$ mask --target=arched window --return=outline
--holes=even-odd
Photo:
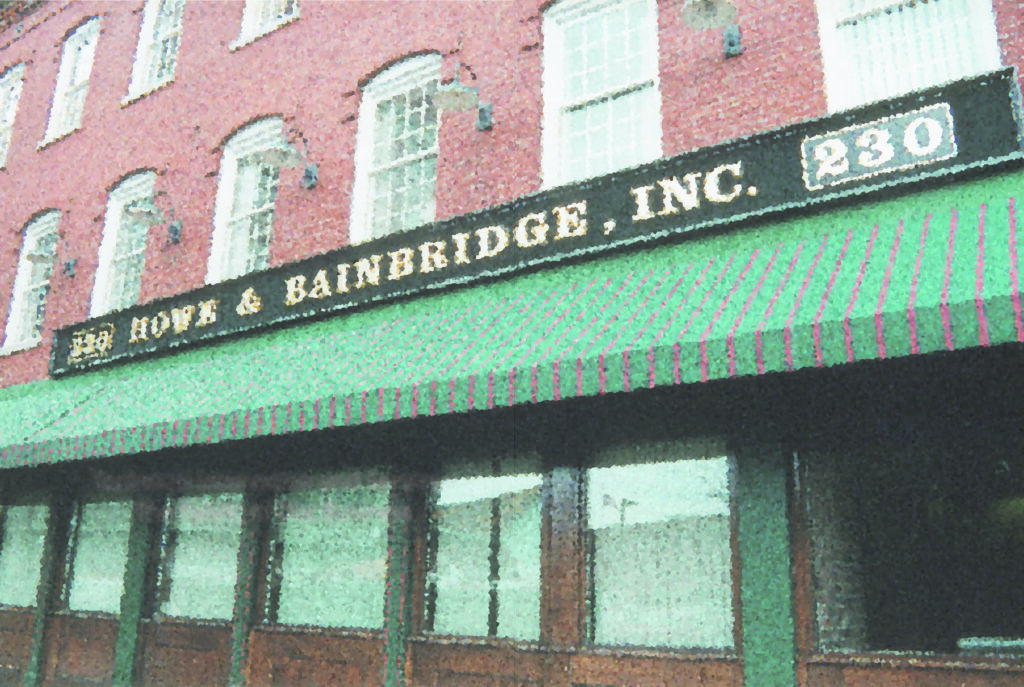
[[[9,351],[31,347],[39,343],[56,250],[58,221],[61,215],[60,211],[52,210],[38,216],[26,225],[6,330],[4,350]]]
[[[22,89],[25,67],[24,62],[9,68],[0,75],[0,169],[6,165],[7,153],[11,138],[16,112]]]
[[[132,204],[152,198],[156,175],[151,170],[134,174],[121,181],[109,194],[103,235],[90,312],[93,317],[133,305],[138,301],[145,258],[148,225],[124,210]]]
[[[250,124],[237,131],[225,144],[220,170],[214,218],[213,242],[207,276],[207,283],[214,283],[266,268],[269,264],[269,249],[273,231],[275,202],[279,178],[279,167],[265,155],[267,151],[285,144],[282,117],[270,117]]]
[[[46,132],[43,144],[51,142],[79,128],[81,124],[91,71],[100,30],[100,19],[96,16],[82,24],[65,39]]]
[[[185,0],[148,0],[145,6],[128,97],[133,98],[146,93],[168,82],[173,80],[182,30],[182,20]]]
[[[434,221],[438,147],[437,140],[438,118],[431,97],[436,91],[440,76],[441,57],[436,54],[414,56],[396,64],[374,77],[362,90],[356,153],[356,176],[353,197],[350,241],[357,243]]]

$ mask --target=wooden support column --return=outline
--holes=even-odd
[[[745,441],[734,448],[738,463],[738,519],[741,578],[742,656],[744,663],[744,684],[748,687],[793,687],[796,683],[795,635],[792,570],[788,521],[787,476],[788,461],[778,444]]]
[[[68,543],[68,535],[74,504],[72,500],[64,497],[55,497],[51,499],[40,575],[40,579],[34,615],[29,657],[23,676],[23,687],[36,687],[42,683],[51,615],[59,603],[64,581],[65,568],[64,564]]]
[[[270,510],[272,506],[273,494],[264,491],[254,492],[250,490],[244,495],[242,529],[240,542],[231,641],[231,655],[229,667],[229,686],[241,687],[245,684],[250,635],[254,624],[259,620],[260,576],[260,562],[265,560],[262,549],[265,545]]]
[[[129,534],[126,568],[124,574],[117,639],[116,642],[112,685],[130,687],[136,683],[138,662],[139,625],[145,610],[148,574],[153,561],[153,548],[157,545],[162,499],[153,495],[146,494],[135,497]]]
[[[414,604],[409,597],[413,591],[412,577],[414,541],[414,529],[413,514],[418,508],[422,510],[422,504],[418,502],[416,488],[400,475],[396,475],[392,481],[388,528],[388,553],[384,613],[384,663],[382,681],[385,687],[403,687],[407,682],[408,639],[411,634]]]

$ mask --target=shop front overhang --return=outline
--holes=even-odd
[[[693,238],[402,300],[312,322],[277,328],[168,354],[0,391],[0,466],[26,466],[501,407],[924,354],[1024,341],[1020,280],[1022,251],[1016,223],[1015,197],[1024,182],[1024,172],[1013,170],[811,214],[796,212],[770,223],[744,225],[726,234]]]

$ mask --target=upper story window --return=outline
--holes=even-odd
[[[231,45],[232,49],[241,47],[299,17],[299,0],[246,0],[239,37]]]
[[[109,192],[103,237],[100,248],[99,259],[90,312],[90,316],[97,316],[135,304],[139,298],[147,241],[148,224],[132,217],[126,210],[133,203],[152,198],[156,174],[150,171],[130,175]]]
[[[991,0],[818,0],[819,22],[827,101],[830,111],[838,111],[950,81],[975,75],[999,67],[1000,59]]]
[[[263,158],[266,151],[284,144],[283,123],[281,117],[271,117],[253,123],[239,130],[225,144],[220,171],[214,219],[214,235],[207,277],[207,283],[218,282],[269,267],[269,248],[273,231],[275,202],[279,178],[279,167]]]
[[[55,255],[57,239],[57,226],[61,213],[54,210],[40,215],[25,228],[23,242],[6,331],[6,336],[3,348],[8,351],[26,348],[39,343]]]
[[[544,186],[551,186],[606,173],[652,160],[661,155],[661,123],[658,66],[657,4],[655,0],[562,0],[545,12],[543,23],[544,51],[543,74],[544,120],[542,139],[542,171]]]
[[[6,165],[6,158],[11,138],[17,107],[20,97],[24,75],[24,64],[18,64],[6,70],[0,77],[0,169]]]
[[[379,74],[363,88],[356,153],[356,177],[353,198],[350,242],[357,243],[434,221],[438,147],[437,140],[438,116],[431,97],[436,91],[440,76],[441,58],[436,53],[408,58]]]
[[[148,0],[144,10],[143,18],[128,97],[133,98],[155,89],[164,84],[173,80],[182,30],[182,19],[185,0]]]
[[[46,132],[43,144],[50,142],[80,127],[100,28],[99,17],[88,20],[81,25],[65,40]]]

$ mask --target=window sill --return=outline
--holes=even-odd
[[[127,95],[120,101],[120,107],[124,108],[165,87],[174,83],[174,79],[172,78],[165,81],[151,85],[147,85],[143,88],[136,90],[131,88]]]
[[[6,345],[0,347],[0,357],[7,356],[37,347],[41,344],[41,338],[36,338],[32,339],[28,339],[17,343]]]
[[[299,19],[299,14],[294,15],[283,19],[278,23],[264,27],[260,27],[251,33],[244,33],[229,45],[229,50],[233,52],[256,41],[261,38]]]
[[[44,138],[44,139],[37,144],[36,150],[40,151],[59,141],[63,140],[82,128],[79,126],[67,131],[65,131],[57,135]]]
[[[895,651],[890,651],[814,653],[803,660],[809,665],[824,666],[832,665],[845,666],[867,666],[899,668],[976,669],[1009,668],[1024,669],[1024,655],[1013,656],[1009,655],[947,654],[928,652]]]

